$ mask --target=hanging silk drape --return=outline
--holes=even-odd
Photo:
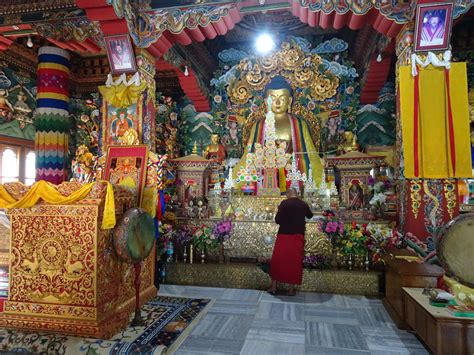
[[[401,115],[404,161],[404,173],[406,178],[462,178],[471,177],[470,137],[467,89],[467,75],[465,63],[451,63],[450,68],[427,66],[426,68],[418,67],[417,75],[412,75],[412,67],[408,66],[400,67],[400,109]]]
[[[17,208],[29,208],[37,204],[40,199],[50,204],[70,204],[82,200],[88,196],[96,182],[86,184],[79,189],[66,196],[62,195],[54,186],[44,180],[40,180],[33,184],[25,195],[21,199],[17,200],[9,194],[2,184],[0,187],[0,208],[4,209]],[[103,181],[107,186],[106,196],[103,216],[102,229],[110,229],[114,227],[116,222],[115,215],[115,209],[113,187],[109,182]]]
[[[58,184],[65,180],[67,173],[65,164],[67,156],[68,146],[69,111],[69,75],[70,65],[68,52],[59,48],[51,47],[40,47],[38,57],[38,73],[35,119],[36,132],[35,137],[36,165],[36,179]]]

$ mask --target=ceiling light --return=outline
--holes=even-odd
[[[30,48],[34,47],[33,46],[33,43],[31,38],[29,35],[28,38],[26,45]]]
[[[275,46],[275,44],[273,39],[270,35],[266,33],[263,33],[257,37],[255,45],[256,51],[262,54],[265,54],[271,51]]]
[[[188,66],[185,66],[184,74],[185,76],[189,76]]]
[[[376,59],[376,61],[380,63],[382,60],[382,55],[379,53]]]

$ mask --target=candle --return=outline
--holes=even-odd
[[[193,262],[193,245],[190,245],[190,264],[194,263]]]

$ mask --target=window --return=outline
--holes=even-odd
[[[0,183],[15,182],[22,182],[28,185],[34,184],[36,175],[34,143],[30,141],[0,136]]]

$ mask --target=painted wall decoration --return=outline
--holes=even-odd
[[[382,90],[376,105],[365,105],[358,110],[356,118],[357,130],[357,137],[359,145],[364,149],[368,146],[390,146],[395,144],[396,128],[395,105],[395,100],[394,87],[393,83],[387,83]]]
[[[33,120],[33,113],[36,107],[36,102],[35,98],[36,94],[36,78],[33,78],[22,70],[18,68],[9,66],[6,62],[0,63],[0,100],[0,135],[30,140],[34,140],[35,132],[35,128]]]
[[[305,108],[314,116],[318,118],[320,151],[325,152],[335,151],[344,140],[344,131],[356,131],[356,114],[359,103],[359,89],[357,80],[358,76],[352,62],[348,60],[347,43],[336,38],[314,45],[304,38],[300,37],[289,37],[290,43],[305,55],[318,54],[321,59],[321,70],[339,78],[339,84],[333,97],[318,100],[309,89],[301,89],[295,94],[296,103]],[[234,158],[240,157],[242,153],[242,138],[244,134],[245,122],[250,115],[258,113],[263,107],[263,98],[261,94],[249,98],[246,102],[239,105],[232,102],[229,98],[228,86],[239,74],[239,63],[251,55],[240,49],[228,49],[219,53],[219,67],[211,81],[213,90],[211,94],[212,110],[209,114],[213,117],[210,127],[212,131],[216,131],[221,134],[222,141],[226,147],[229,157]]]

